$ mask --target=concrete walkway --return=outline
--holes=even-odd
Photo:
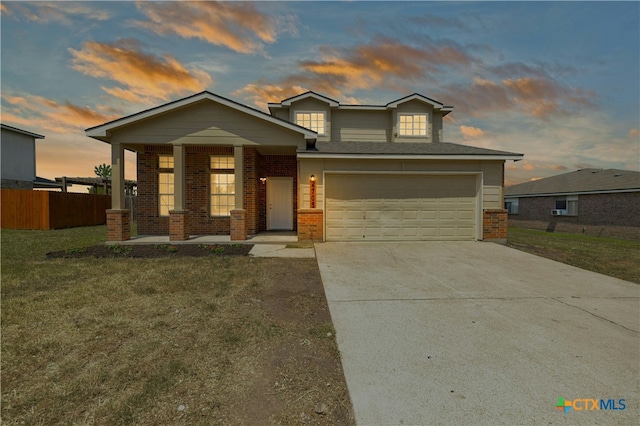
[[[639,381],[640,351],[640,285],[600,275],[491,243],[473,242],[435,242],[429,243],[316,243],[316,253],[342,357],[344,371],[357,422],[361,425],[440,424],[446,425],[541,424],[637,424],[640,414]],[[571,402],[576,399],[614,399],[620,409],[619,399],[625,399],[625,410],[577,410],[585,404],[580,402],[566,414],[555,408],[559,397]]]
[[[168,235],[156,236],[136,236],[129,240],[121,242],[106,242],[107,245],[113,244],[126,245],[155,244],[169,244],[174,245],[197,244],[229,244],[233,243],[240,244],[253,244],[254,246],[249,253],[250,256],[259,257],[282,257],[305,258],[315,258],[315,250],[311,243],[299,243],[295,232],[265,232],[250,237],[246,240],[242,241],[231,241],[230,235],[214,235],[192,236],[187,240],[181,241],[170,241]]]

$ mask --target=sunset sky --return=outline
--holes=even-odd
[[[25,2],[1,1],[1,122],[46,136],[37,142],[37,175],[51,179],[60,176],[93,176],[94,165],[110,162],[109,145],[83,136],[86,128],[205,90],[265,110],[267,105],[310,89],[344,103],[384,104],[416,91],[455,108],[445,122],[444,141],[526,154],[524,161],[507,163],[506,184],[513,184],[588,167],[640,170],[640,2],[258,2]],[[126,179],[135,179],[135,156],[127,155]]]

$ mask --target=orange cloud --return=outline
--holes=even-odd
[[[594,107],[593,99],[595,95],[591,93],[586,93],[579,89],[570,88],[562,85],[550,78],[539,76],[541,77],[526,77],[514,79],[505,79],[499,82],[481,78],[475,78],[470,86],[458,84],[445,87],[443,97],[456,106],[456,110],[468,115],[479,116],[490,112],[520,111],[537,118],[548,119],[555,115],[567,116],[578,110],[590,109]]]
[[[211,77],[205,72],[194,68],[188,69],[171,56],[167,55],[160,57],[151,54],[141,53],[139,41],[131,39],[126,39],[111,43],[85,42],[81,50],[68,49],[72,56],[72,68],[92,77],[111,80],[120,83],[123,87],[108,88],[102,87],[108,94],[129,102],[150,103],[160,101],[167,101],[171,96],[202,91],[212,82]]]
[[[473,138],[477,137],[484,136],[484,131],[481,129],[476,127],[461,125],[460,127],[460,131],[465,138]]]
[[[419,46],[412,46],[388,37],[377,37],[369,44],[339,49],[326,46],[320,47],[320,59],[315,61],[300,61],[298,73],[286,76],[276,83],[269,83],[262,80],[249,84],[234,93],[238,96],[243,96],[247,99],[253,100],[256,105],[263,106],[265,98],[280,100],[286,98],[283,94],[291,95],[300,93],[296,88],[317,91],[331,97],[339,97],[359,89],[369,89],[380,86],[401,92],[407,92],[409,87],[424,83],[435,72],[448,68],[470,66],[475,60],[460,47],[449,43],[434,43],[428,42]]]
[[[74,24],[72,18],[78,18],[92,20],[104,21],[109,19],[113,16],[110,12],[100,9],[94,7],[96,3],[67,2],[53,1],[37,2],[9,2],[9,7],[6,2],[2,3],[2,13],[11,13],[15,12],[34,22],[59,22],[68,25]]]
[[[257,10],[253,3],[240,2],[154,2],[140,1],[136,3],[139,10],[149,18],[151,22],[139,21],[133,23],[161,35],[168,34],[175,34],[185,38],[197,38],[212,44],[226,47],[240,53],[254,53],[262,50],[264,43],[272,43],[276,40],[277,26],[275,20]]]
[[[2,94],[2,98],[8,103],[7,108],[3,108],[2,118],[3,122],[15,124],[19,127],[22,126],[34,132],[44,134],[48,132],[83,134],[84,129],[115,119],[119,114],[106,114],[98,112],[89,107],[76,105],[69,102],[65,102],[61,104],[49,99],[36,95],[15,96]]]

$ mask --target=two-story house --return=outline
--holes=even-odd
[[[522,154],[487,149],[444,142],[443,119],[453,108],[416,93],[383,105],[345,105],[311,91],[270,105],[269,114],[205,91],[195,95],[88,129],[86,135],[112,144],[113,209],[108,211],[108,240],[115,241],[130,239],[129,212],[123,208],[124,149],[137,152],[138,210],[138,234],[143,235],[170,235],[170,240],[186,240],[192,235],[230,235],[231,240],[244,240],[265,230],[296,230],[299,240],[342,241],[419,240],[501,240],[506,238],[507,212],[503,208],[504,162],[521,160]]]

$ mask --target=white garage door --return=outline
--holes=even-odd
[[[354,174],[327,174],[325,177],[326,241],[382,240],[476,240],[476,212],[477,200],[475,175],[420,175]]]

